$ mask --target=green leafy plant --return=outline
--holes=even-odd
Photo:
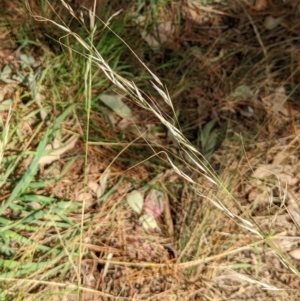
[[[212,120],[205,124],[203,128],[200,131],[199,139],[201,152],[204,157],[205,157],[207,161],[210,161],[212,154],[217,150],[218,150],[226,136],[227,124],[223,123],[220,127],[216,127],[217,123],[217,119],[212,119]]]

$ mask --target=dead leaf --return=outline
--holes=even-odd
[[[298,239],[296,237],[292,237],[286,236],[286,233],[282,233],[282,234],[272,238],[273,243],[277,246],[280,251],[285,252],[289,252],[297,247],[298,243]]]
[[[262,99],[263,103],[268,107],[270,107],[272,111],[276,114],[282,113],[284,116],[289,116],[289,112],[288,107],[286,103],[287,99],[285,88],[282,86],[278,88],[277,88],[274,93]]]
[[[264,179],[271,176],[276,176],[283,171],[283,167],[280,165],[270,164],[266,164],[268,165],[261,165],[254,171],[253,176],[254,177],[260,179]]]
[[[114,113],[109,112],[108,114],[107,112],[107,116],[109,120],[112,125],[116,125],[118,121]]]
[[[4,84],[0,86],[0,102],[2,102],[7,99],[12,98],[14,89],[14,85],[12,85]]]
[[[60,159],[60,156],[70,150],[73,149],[78,139],[78,136],[74,136],[70,138],[69,138],[63,147],[60,147],[60,143],[58,139],[56,137],[54,140],[52,144],[48,144],[46,147],[47,155],[41,157],[39,161],[40,168],[41,167],[50,164],[55,161]]]
[[[255,10],[260,11],[265,9],[268,5],[268,0],[256,0],[256,1],[255,5],[252,8]]]
[[[33,209],[38,210],[43,206],[39,203],[35,201],[33,201],[27,204],[33,208]]]
[[[300,258],[300,249],[296,249],[290,252],[289,253],[292,257],[299,260]]]
[[[136,127],[136,125],[135,121],[137,121],[135,117],[133,118],[124,118],[118,123],[118,127],[122,130],[128,129],[128,127],[130,131],[131,129]]]
[[[199,25],[203,25],[204,23],[208,21],[210,16],[209,13],[203,10],[203,6],[201,2],[194,1],[188,0],[190,1],[187,1],[186,5],[183,6],[182,11],[182,12],[185,17],[186,18],[191,20]],[[210,6],[205,6],[206,10],[212,9],[212,7]]]
[[[298,179],[295,176],[284,173],[282,173],[278,175],[278,177],[280,181],[283,185],[288,184],[286,185],[292,186],[296,185],[298,183]]]
[[[163,22],[162,22],[155,28],[154,35],[157,40],[158,40],[160,44],[164,44],[169,43],[172,41],[172,36],[174,35],[175,31],[175,27],[172,21],[165,21]]]
[[[161,192],[155,189],[152,189],[147,195],[145,199],[144,207],[144,211],[150,216],[154,217],[155,218],[161,215],[164,209],[164,205],[163,200],[164,194]]]
[[[154,27],[151,31],[145,29],[145,28],[147,24],[147,18],[144,16],[138,16],[135,20],[135,21],[141,29],[141,35],[142,37],[154,51],[160,49],[160,48],[162,44],[171,43],[175,32],[175,28],[174,23],[170,18],[173,17],[164,12],[160,12],[160,14],[157,18],[157,23],[158,25]]]
[[[84,201],[89,204],[90,203],[94,200],[94,198],[93,193],[89,192],[82,192],[78,193],[75,197],[75,200],[79,202],[80,202]]]
[[[275,29],[277,26],[281,24],[284,19],[283,17],[273,18],[275,17],[269,16],[265,18],[264,25],[266,29],[271,30]]]
[[[156,51],[154,50],[158,50],[160,49],[160,45],[156,38],[153,35],[149,34],[148,34],[144,29],[141,33],[142,38],[145,40],[152,49],[152,50]]]
[[[100,176],[98,188],[96,191],[97,198],[99,198],[105,193],[107,186],[107,181],[110,174],[110,169],[106,169],[102,175]]]
[[[289,214],[292,218],[295,224],[297,225],[298,229],[300,229],[300,210],[299,206],[296,201],[292,201],[290,205],[287,208],[287,210]]]
[[[274,156],[273,161],[272,163],[276,165],[281,164],[285,159],[286,161],[287,157],[284,153],[280,152],[279,152]]]
[[[87,187],[90,188],[96,195],[98,188],[99,190],[99,184],[97,182],[90,180],[89,182],[88,180]]]
[[[269,203],[270,193],[267,188],[261,191],[255,188],[251,190],[248,196],[248,198],[249,202],[254,203],[260,204],[261,205],[265,205]]]
[[[12,73],[12,69],[9,65],[5,65],[1,71],[0,72],[0,80],[6,83],[8,83],[10,79]]]
[[[261,180],[269,178],[276,178],[284,185],[286,185],[293,186],[297,184],[299,180],[298,179],[293,173],[293,170],[290,165],[266,164],[268,165],[261,165],[254,171],[253,176],[254,177]]]

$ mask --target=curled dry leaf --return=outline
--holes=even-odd
[[[265,179],[271,176],[276,176],[283,171],[283,166],[279,165],[271,164],[267,164],[265,165],[261,165],[254,171],[253,176],[254,177],[260,179]]]
[[[255,0],[255,5],[251,7],[253,8],[251,9],[254,9],[258,11],[265,10],[263,9],[267,8],[268,4],[268,0]]]
[[[97,182],[90,180],[89,182],[88,180],[87,187],[90,188],[96,195],[98,188],[99,190],[99,184]]]
[[[12,85],[0,85],[0,102],[3,102],[4,100],[11,99],[11,98],[13,95],[14,90],[14,86]]]
[[[117,123],[117,119],[114,113],[111,112],[107,114],[107,116],[109,120],[112,125],[116,125]]]
[[[279,164],[281,164],[284,160],[288,159],[287,158],[286,154],[279,152],[274,156],[273,161],[272,163],[276,165]]]
[[[130,132],[132,129],[136,129],[136,128],[138,121],[136,117],[132,117],[134,118],[124,118],[118,123],[118,127],[122,130],[128,129]]]
[[[211,16],[212,14],[208,13],[209,9],[213,9],[210,5],[205,5],[206,10],[207,11],[203,10],[203,4],[199,1],[195,1],[189,0],[182,8],[182,13],[184,17],[191,20],[201,26],[201,25],[205,25],[205,22],[207,22]]]
[[[145,200],[144,207],[145,212],[150,216],[151,216],[154,218],[155,218],[161,215],[164,209],[163,198],[164,197],[163,193],[155,189],[152,189],[147,195]]]
[[[264,190],[252,189],[249,194],[248,196],[248,200],[251,202],[254,202],[261,205],[266,205],[269,203],[270,193],[268,190],[267,186]]]
[[[160,45],[156,38],[150,34],[149,35],[146,31],[142,31],[141,34],[142,37],[154,51],[159,49],[160,47]]]
[[[284,173],[282,173],[278,175],[278,177],[280,181],[283,185],[288,184],[286,185],[292,186],[296,185],[298,183],[298,179],[295,176]]]
[[[148,22],[147,17],[139,15],[138,17],[133,16],[135,23],[139,26],[142,37],[154,51],[159,50],[162,44],[171,43],[175,32],[175,28],[174,23],[172,20],[172,16],[162,10],[157,18],[156,25],[151,31],[145,29]]]
[[[282,85],[281,87],[277,88],[274,93],[262,99],[263,103],[268,107],[270,107],[272,111],[276,114],[278,114],[280,113],[285,116],[289,116],[289,112],[288,107],[286,104],[287,98],[285,89]]]
[[[293,237],[289,237],[284,235],[280,236],[278,236],[272,239],[273,242],[277,247],[280,251],[285,252],[289,252],[297,247],[298,241],[298,239]]]
[[[141,33],[142,37],[149,45],[153,50],[155,50],[159,49],[161,44],[163,44],[170,43],[175,32],[175,28],[173,22],[171,21],[166,21],[160,23],[151,34],[144,30]]]
[[[81,202],[84,201],[88,203],[92,202],[93,200],[93,194],[89,192],[83,192],[79,193],[75,198],[76,200],[77,201]]]
[[[292,218],[294,222],[298,227],[300,230],[300,209],[298,204],[295,201],[291,203],[287,208],[287,210],[289,214]]]
[[[300,249],[296,249],[290,252],[289,253],[292,257],[299,260],[300,258]]]
[[[263,180],[263,179],[274,178],[278,178],[280,182],[284,185],[288,185],[293,186],[298,183],[298,179],[292,173],[292,169],[289,165],[269,164],[267,165],[261,165],[254,171],[253,176],[254,177]]]
[[[175,31],[175,27],[172,21],[164,21],[159,24],[158,27],[157,32],[158,30],[158,38],[161,44],[168,43],[171,41],[171,37],[174,35]]]
[[[37,210],[41,209],[42,205],[39,203],[35,201],[33,201],[27,204],[30,206],[35,210]]]
[[[65,144],[64,146],[60,147],[60,143],[59,140],[55,138],[52,144],[48,144],[46,147],[47,155],[41,157],[39,164],[40,166],[44,166],[50,164],[55,161],[60,159],[60,156],[70,150],[73,149],[78,139],[78,137],[76,136],[72,136],[74,137],[69,138]]]

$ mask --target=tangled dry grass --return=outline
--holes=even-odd
[[[89,15],[83,7],[59,2],[42,7],[33,2],[27,2],[27,9],[17,1],[5,2],[9,15],[1,18],[22,27],[20,18],[26,9],[33,17],[26,25],[34,29],[28,36],[41,41],[41,29],[59,36],[67,35],[69,40],[60,39],[66,53],[62,58],[44,38],[43,45],[27,50],[39,61],[55,60],[59,67],[41,83],[58,92],[51,94],[45,87],[40,91],[52,101],[31,102],[24,84],[2,83],[2,101],[13,98],[10,109],[1,113],[3,133],[1,158],[15,158],[17,148],[30,153],[47,145],[50,156],[38,152],[32,162],[20,155],[16,162],[22,162],[18,170],[13,170],[8,178],[18,179],[36,163],[37,174],[32,176],[30,185],[13,199],[9,197],[17,188],[8,181],[2,181],[2,205],[3,243],[7,249],[1,249],[1,293],[9,300],[145,300],[297,300],[299,283],[299,148],[298,144],[299,124],[298,97],[299,83],[299,5],[293,1],[272,1],[258,0],[206,5],[183,0],[179,5],[171,1],[154,7],[145,2],[141,10],[133,3],[127,7],[117,3],[107,4],[115,12],[123,8],[118,15],[108,14],[103,24],[113,26],[115,20],[133,19],[117,34],[128,44],[119,52],[105,52],[105,43],[97,46],[98,40],[108,39],[100,25],[101,34],[93,33],[93,22],[85,28],[90,32],[89,39],[64,15],[67,11],[86,23]],[[163,213],[156,218],[157,228],[146,229],[139,216],[125,200],[131,190],[139,190],[146,199],[153,189],[162,193]],[[15,66],[17,74],[24,72],[20,64],[22,52],[17,50],[16,33],[6,24],[1,52],[2,76],[5,65]],[[97,96],[111,90],[111,84],[115,94],[122,95],[133,116],[127,119],[100,103]],[[207,156],[203,153],[208,137],[218,136],[225,124],[227,135],[220,148]],[[114,60],[126,61],[129,66],[118,72],[113,69]],[[210,119],[216,119],[216,127],[204,135]],[[12,143],[14,134],[16,128],[20,129],[22,139]],[[111,82],[95,79],[100,69]],[[58,85],[59,75],[71,86]],[[64,71],[62,62],[66,57],[70,70]],[[61,129],[61,134],[46,134],[52,129]],[[77,60],[71,50],[82,53]],[[79,80],[70,81],[69,72]],[[53,8],[63,19],[54,15]],[[70,102],[76,106],[68,108]]]

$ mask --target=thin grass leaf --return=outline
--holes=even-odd
[[[31,183],[28,186],[28,188],[36,190],[34,189],[37,189],[47,187],[47,186],[52,184],[58,181],[67,173],[69,169],[73,164],[76,161],[77,157],[75,157],[67,164],[66,165],[59,175],[55,177],[52,179],[44,181]]]
[[[41,195],[26,194],[21,196],[20,195],[19,200],[24,204],[23,202],[36,202],[42,205],[51,204],[55,202],[57,200],[54,198]]]
[[[32,221],[35,221],[39,219],[40,218],[45,217],[45,216],[47,213],[42,209],[31,212],[23,218],[8,225],[4,226],[1,228],[1,232],[4,232],[8,230],[19,226],[19,225],[21,226]]]
[[[36,154],[33,160],[21,179],[15,187],[9,197],[6,201],[0,208],[0,215],[2,215],[4,211],[8,208],[13,201],[27,189],[30,183],[37,172],[39,165],[40,160],[44,154],[44,151],[49,140],[55,135],[56,131],[62,122],[66,117],[73,109],[76,105],[72,105],[62,114],[56,119],[53,125],[52,129],[48,129],[44,136],[44,137],[37,147]]]
[[[19,242],[21,245],[34,246],[34,248],[45,251],[48,251],[50,248],[46,246],[38,244],[25,237],[24,237],[13,231],[9,230],[7,230],[4,235],[12,240]]]
[[[30,182],[31,182],[37,171],[39,166],[39,161],[42,156],[47,144],[50,135],[50,131],[48,130],[45,135],[42,141],[40,142],[36,151],[36,155],[25,173],[21,179],[15,187],[7,200],[0,208],[0,215],[2,215],[4,211],[8,208],[13,201],[18,198],[18,196],[24,192],[27,188]]]
[[[24,275],[27,275],[33,273],[38,270],[46,267],[52,264],[51,260],[47,262],[31,263],[23,263],[18,261],[10,260],[0,259],[0,267],[12,270],[15,270],[11,272],[5,272],[1,274],[0,273],[0,278],[17,277]]]
[[[119,186],[123,181],[124,177],[122,176],[115,185],[111,188],[102,196],[96,201],[98,202],[102,202],[106,200],[112,193],[116,191]]]

